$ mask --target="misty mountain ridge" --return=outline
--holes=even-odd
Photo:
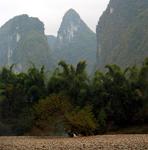
[[[30,64],[34,64],[38,67],[44,65],[48,68],[49,68],[50,56],[50,50],[48,44],[47,39],[44,33],[44,24],[37,18],[30,17],[27,15],[21,15],[15,17],[11,19],[3,25],[0,29],[0,66],[9,66],[13,64],[16,64],[16,71],[20,71],[24,70],[28,68]]]
[[[51,44],[52,50],[52,56],[54,60],[56,63],[61,60],[65,60],[67,62],[71,64],[75,64],[79,61],[84,60],[86,60],[88,65],[89,70],[92,70],[94,66],[96,58],[96,36],[94,32],[86,25],[79,15],[74,9],[69,9],[65,14],[62,20],[62,22],[58,31],[57,37],[49,36],[48,37],[49,47]]]
[[[95,63],[96,51],[96,36],[94,32],[89,29],[89,28],[80,17],[78,13],[73,9],[69,9],[66,13],[63,18],[61,25],[58,32],[57,37],[52,35],[46,36],[44,32],[44,25],[38,18],[30,17],[25,14],[17,16],[11,19],[0,28],[0,66],[9,66],[16,63],[15,69],[18,71],[22,71],[27,69],[31,64],[35,64],[38,68],[42,65],[49,69],[55,65],[61,60],[65,60],[69,63],[74,64],[82,60],[87,60],[89,68],[93,68]]]
[[[76,65],[78,61],[86,60],[88,66],[88,70],[92,72],[95,66],[100,69],[103,69],[106,64],[117,64],[123,67],[136,64],[141,64],[144,58],[148,56],[148,41],[147,43],[148,35],[148,14],[147,16],[148,8],[148,1],[146,0],[141,1],[136,0],[111,0],[107,8],[99,20],[95,34],[87,25],[81,18],[79,14],[73,9],[69,9],[64,15],[60,26],[56,36],[50,35],[45,35],[44,30],[44,24],[38,18],[30,17],[27,15],[23,15],[17,16],[11,19],[3,25],[0,29],[0,66],[9,66],[16,63],[15,70],[20,71],[26,70],[31,64],[35,64],[38,68],[43,65],[48,69],[53,69],[53,65],[55,67],[60,60],[64,60],[70,64]]]
[[[103,69],[106,64],[117,64],[121,66],[122,67],[126,67],[130,65],[141,64],[143,60],[147,55],[148,57],[148,41],[147,43],[148,35],[148,1],[146,0],[110,0],[110,2],[106,10],[101,17],[98,23],[96,32],[97,34],[97,65],[99,69]]]

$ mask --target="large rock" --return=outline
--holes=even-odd
[[[89,70],[92,70],[94,66],[96,58],[96,34],[92,31],[89,28],[80,17],[78,13],[75,10],[71,9],[64,15],[64,16],[60,27],[58,33],[56,40],[55,41],[52,37],[52,41],[54,40],[55,43],[53,44],[55,45],[52,55],[56,63],[61,60],[65,60],[67,62],[71,64],[76,64],[80,61],[82,60],[86,60],[88,65]],[[51,45],[51,40],[49,40],[49,45]]]
[[[42,22],[39,19],[30,17],[27,15],[19,15],[21,16],[17,16],[10,20],[6,23],[0,28],[0,66],[5,66],[9,65],[16,64],[16,67],[15,67],[17,71],[22,71],[28,68],[32,63],[39,67],[43,65],[44,65],[48,68],[49,68],[51,63],[50,60],[50,52],[46,36],[44,34],[44,26]]]
[[[110,0],[110,2],[106,10],[103,14],[99,21],[97,28],[97,67],[101,69],[107,64],[114,63],[115,63],[123,67],[130,65],[136,64],[140,64],[147,55],[148,57],[148,41],[147,43],[148,37],[148,1],[146,0]]]

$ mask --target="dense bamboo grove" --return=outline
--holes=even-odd
[[[53,73],[47,73],[43,67],[39,69],[32,67],[26,72],[16,73],[13,69],[13,65],[9,68],[1,67],[0,74],[0,135],[73,135],[71,134],[92,135],[102,133],[112,130],[139,125],[148,124],[148,58],[146,58],[141,67],[134,66],[123,69],[116,65],[106,65],[106,72],[96,71],[90,78],[86,71],[86,62],[81,61],[76,66],[70,65],[63,61],[59,62],[58,66]]]

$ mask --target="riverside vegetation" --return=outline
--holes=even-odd
[[[68,64],[64,61],[60,61],[57,68],[51,73],[45,71],[44,66],[38,69],[34,66],[29,68],[28,71],[18,73],[13,70],[13,64],[10,68],[3,67],[0,71],[0,135],[70,135],[74,134],[79,135],[93,135],[128,127],[144,125],[148,124],[148,58],[146,58],[141,66],[132,66],[125,69],[122,69],[118,66],[114,64],[106,65],[106,72],[96,71],[93,75],[89,76],[86,71],[86,61],[81,61],[75,66]]]

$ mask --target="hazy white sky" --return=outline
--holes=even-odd
[[[17,15],[23,14],[27,14],[30,16],[37,17],[42,21],[44,22],[46,31],[45,29],[46,34],[52,34],[56,35],[58,29],[61,23],[62,19],[63,16],[66,11],[71,8],[75,9],[80,15],[81,17],[94,32],[100,16],[106,8],[108,3],[109,3],[109,0],[0,0],[0,26],[1,26],[8,20],[13,17]]]

